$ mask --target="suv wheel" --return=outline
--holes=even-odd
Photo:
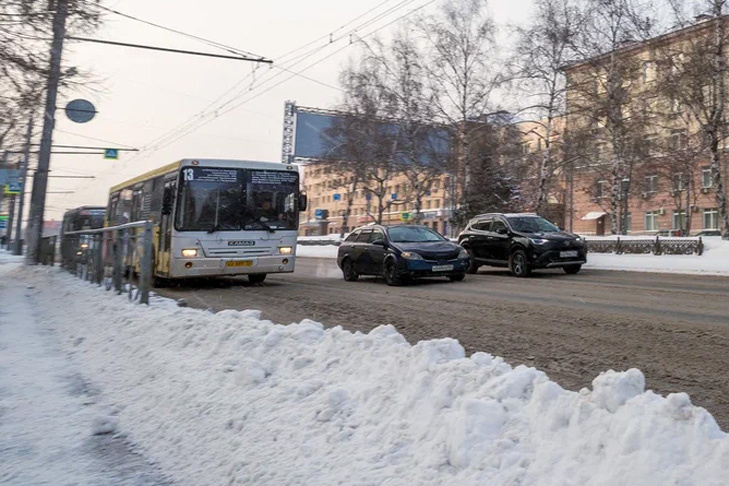
[[[582,266],[583,265],[569,265],[571,266],[567,266],[563,267],[563,269],[566,274],[572,275],[576,274],[581,270]]]
[[[342,268],[343,276],[345,281],[350,282],[357,281],[359,276],[354,269],[354,266],[351,260],[347,257],[342,264]]]
[[[511,254],[509,267],[512,274],[517,277],[528,277],[531,271],[528,265],[528,261],[526,253],[522,250],[517,250]]]
[[[398,286],[402,284],[403,280],[397,271],[397,267],[396,263],[394,259],[388,259],[385,263],[383,267],[383,277],[388,286]]]

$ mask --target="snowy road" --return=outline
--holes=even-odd
[[[97,419],[107,419],[109,411],[97,402],[97,392],[76,369],[73,363],[61,350],[51,324],[40,319],[35,312],[39,305],[33,288],[17,284],[3,268],[0,274],[0,485],[27,486],[51,485],[118,486],[158,486],[171,484],[159,476],[143,457],[133,452],[123,438],[112,434],[94,435],[94,424]]]
[[[576,276],[566,276],[560,271],[535,273],[532,279],[515,279],[500,271],[486,271],[467,278],[465,282],[427,281],[414,286],[391,288],[378,279],[364,279],[356,283],[344,283],[334,261],[327,259],[298,259],[296,274],[271,276],[263,286],[251,286],[243,279],[196,283],[192,286],[162,289],[161,294],[175,298],[185,297],[191,307],[221,309],[261,309],[264,317],[279,322],[297,322],[304,318],[313,318],[328,326],[341,325],[346,329],[368,331],[380,324],[394,324],[410,342],[447,336],[457,338],[469,352],[488,350],[504,357],[513,364],[524,363],[539,367],[564,386],[576,390],[587,385],[601,370],[637,367],[646,374],[647,386],[661,393],[687,391],[696,404],[706,407],[725,429],[729,428],[729,292],[729,278],[681,275],[677,276],[588,270]]]

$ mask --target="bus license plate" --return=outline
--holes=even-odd
[[[242,261],[227,261],[226,263],[226,267],[249,267],[253,266],[253,261],[249,260],[246,260]]]
[[[435,265],[431,268],[433,272],[440,272],[453,271],[454,267],[453,265]]]
[[[578,256],[578,252],[576,251],[561,251],[560,254],[560,258],[573,258]]]

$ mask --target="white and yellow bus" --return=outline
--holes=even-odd
[[[106,226],[114,226],[130,222],[148,220],[156,223],[153,242],[154,247],[152,263],[155,280],[210,276],[246,275],[252,283],[262,282],[268,273],[285,273],[294,271],[299,212],[306,209],[306,196],[300,194],[299,173],[296,165],[237,160],[200,159],[183,159],[117,185],[110,189]]]

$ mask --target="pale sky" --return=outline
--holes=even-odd
[[[50,163],[54,175],[95,175],[95,180],[50,179],[49,191],[75,190],[74,194],[48,194],[46,220],[58,219],[66,209],[86,204],[105,204],[110,186],[154,168],[185,157],[210,157],[273,161],[280,161],[284,101],[290,99],[302,106],[332,108],[339,102],[341,93],[335,89],[297,76],[273,88],[291,74],[268,65],[228,60],[187,56],[70,41],[66,45],[64,63],[78,66],[92,77],[93,84],[64,92],[59,99],[59,107],[74,98],[85,98],[94,103],[98,112],[95,119],[85,124],[72,123],[58,110],[54,144],[128,146],[145,150],[136,155],[122,151],[119,161],[106,161],[99,155],[55,155]],[[354,27],[398,5],[402,0],[295,0],[245,1],[219,0],[112,0],[103,4],[124,13],[273,59],[276,64],[298,72],[313,63],[331,55],[328,59],[304,71],[305,75],[327,85],[338,86],[338,72],[356,48],[345,34]],[[220,53],[213,48],[173,33],[110,14],[100,30],[91,35],[96,38]],[[491,0],[490,8],[497,23],[503,25],[523,22],[529,14],[532,0]],[[193,117],[203,113],[219,98],[218,105],[232,99],[236,100],[217,111],[221,115],[186,135],[181,129],[173,133],[175,140],[154,141]],[[430,1],[426,0],[409,0],[405,5],[358,31],[358,35],[365,35]],[[298,64],[290,65],[290,59],[318,48],[314,55]],[[281,56],[325,35],[321,40],[287,58]],[[379,8],[344,28],[338,28],[381,3]],[[437,0],[418,12],[432,11],[442,0]],[[396,27],[396,23],[377,32],[384,34]],[[221,112],[241,103],[239,107],[226,113]],[[329,33],[335,42],[329,44]]]

